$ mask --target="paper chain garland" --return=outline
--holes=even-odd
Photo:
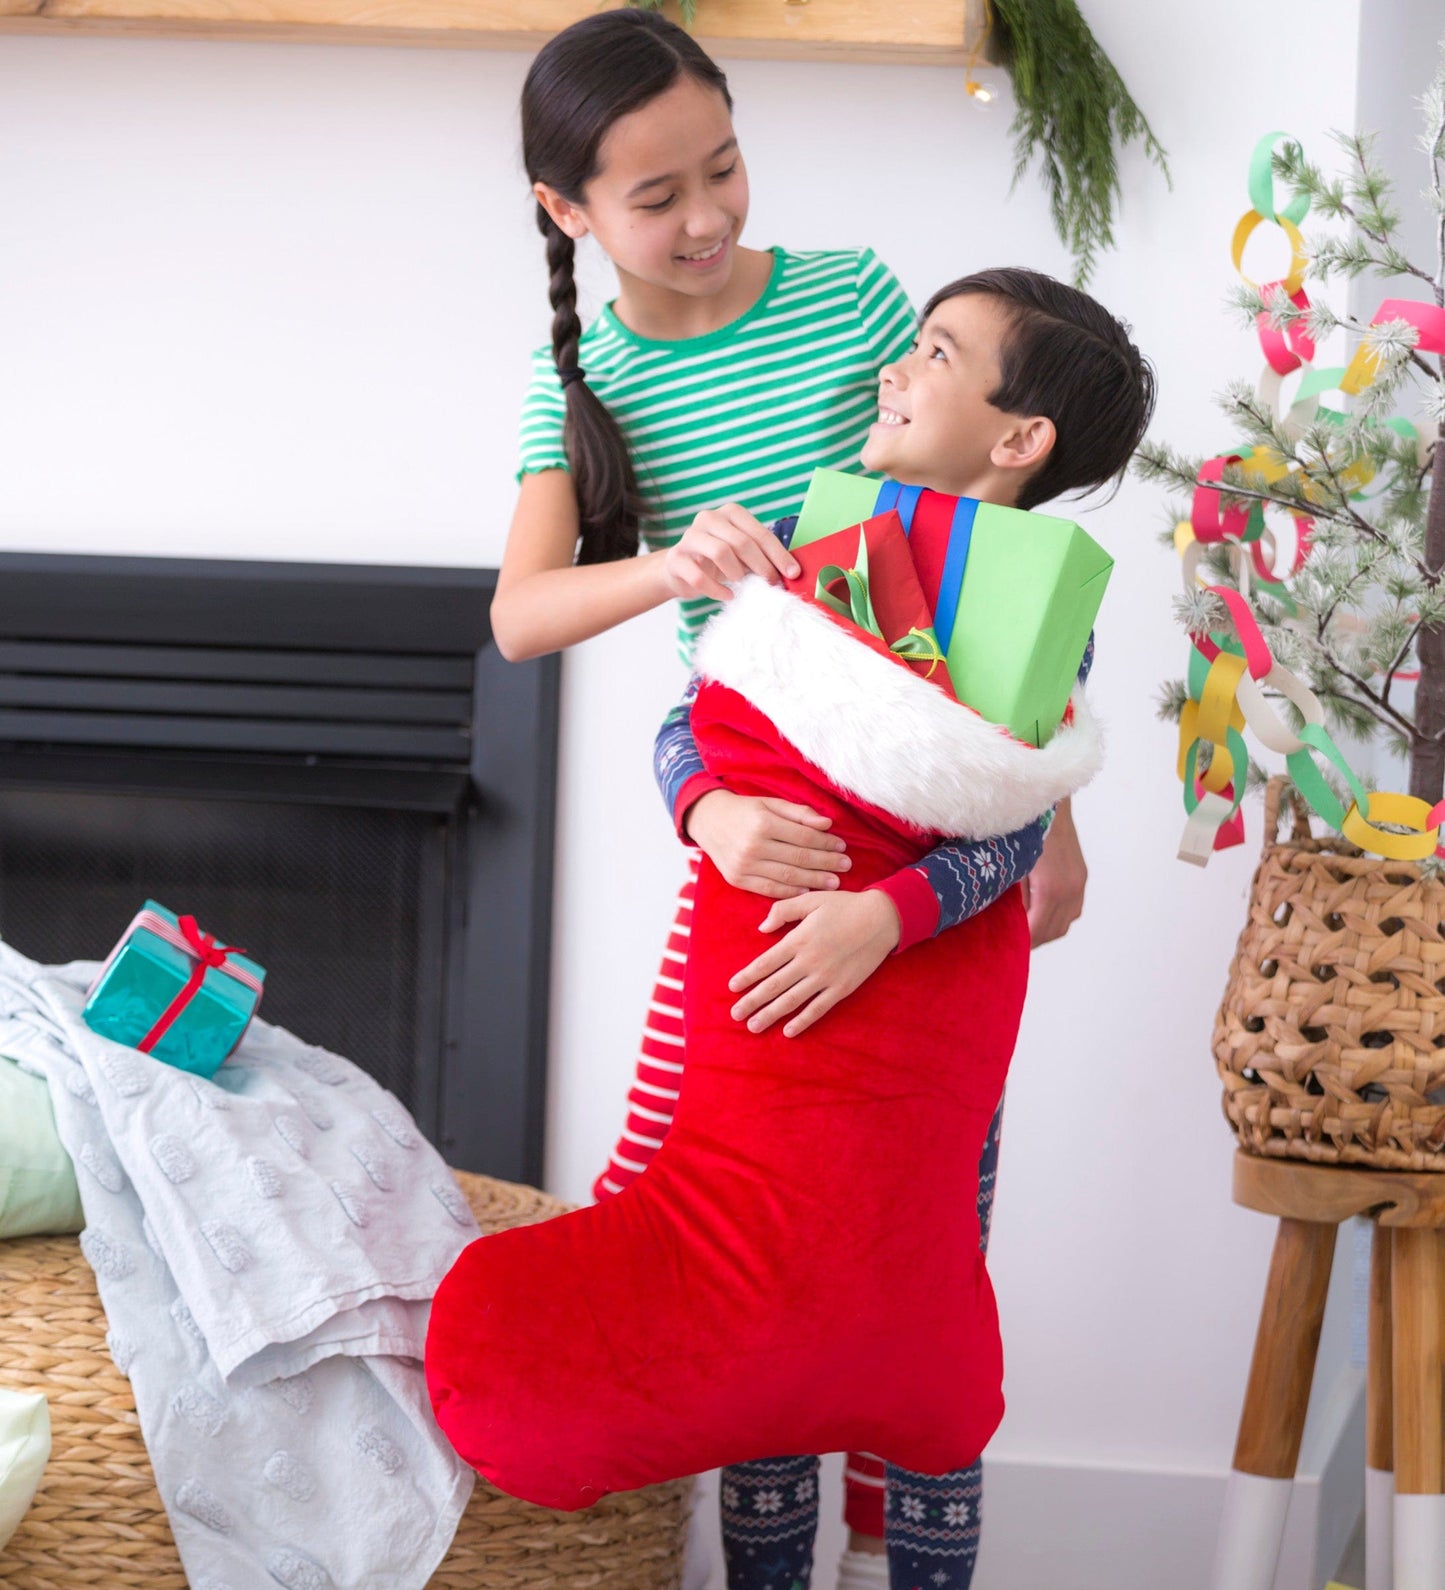
[[[1314,522],[1306,511],[1289,510],[1295,541],[1283,575],[1274,535],[1265,523],[1264,502],[1225,507],[1221,491],[1224,469],[1231,464],[1264,487],[1291,472],[1287,460],[1271,450],[1244,446],[1207,461],[1200,469],[1190,516],[1175,528],[1186,593],[1201,587],[1222,600],[1235,633],[1193,634],[1187,696],[1180,722],[1178,769],[1187,817],[1179,858],[1203,867],[1212,852],[1244,841],[1241,805],[1249,763],[1245,727],[1268,749],[1284,756],[1296,789],[1324,821],[1366,852],[1395,860],[1420,860],[1445,851],[1441,831],[1445,808],[1405,794],[1367,791],[1326,728],[1323,705],[1298,676],[1275,660],[1247,602],[1252,578],[1271,586],[1278,602],[1293,607],[1282,581],[1302,569],[1310,554]],[[1315,346],[1300,320],[1279,331],[1262,312],[1256,325],[1266,364],[1257,389],[1260,400],[1292,435],[1315,423],[1344,423],[1345,414],[1320,404],[1325,393],[1361,394],[1379,377],[1382,360],[1363,340],[1346,367],[1315,369]],[[1259,141],[1251,159],[1248,182],[1250,205],[1232,234],[1232,259],[1242,280],[1244,248],[1257,227],[1270,222],[1283,230],[1291,251],[1288,275],[1257,289],[1267,301],[1277,287],[1302,311],[1311,307],[1303,285],[1308,262],[1299,228],[1311,201],[1299,193],[1282,209],[1276,209],[1272,163],[1274,146],[1287,135],[1274,131]],[[1445,309],[1411,300],[1385,300],[1371,324],[1404,320],[1416,328],[1419,352],[1445,354]],[[1198,574],[1207,545],[1228,544],[1239,589],[1207,584]],[[1340,472],[1342,482],[1360,495],[1376,473],[1369,459],[1359,459]],[[1296,733],[1265,699],[1270,690],[1292,702],[1305,721]],[[1323,777],[1315,758],[1323,758],[1344,781],[1353,799],[1346,809]],[[1290,408],[1282,412],[1282,379],[1305,367]],[[1416,429],[1404,418],[1383,422],[1420,445]],[[1209,768],[1199,774],[1201,747],[1210,746]]]

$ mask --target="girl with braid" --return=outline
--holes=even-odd
[[[740,246],[750,195],[725,75],[686,32],[651,12],[629,9],[597,13],[558,34],[535,58],[522,93],[523,154],[549,263],[552,341],[537,354],[522,414],[520,488],[491,615],[498,648],[513,661],[559,650],[677,598],[679,651],[687,664],[700,629],[748,571],[776,581],[796,570],[790,553],[766,525],[797,511],[814,467],[854,468],[877,412],[878,371],[912,346],[917,321],[903,288],[870,249],[796,253]],[[1081,911],[1085,872],[1066,802],[1045,837],[1040,826],[982,844],[945,843],[896,890],[872,889],[861,935],[903,941],[951,927],[1023,881],[1034,944],[1061,936]],[[706,854],[728,882],[772,901],[836,887],[851,862],[825,817],[804,805],[692,784],[685,804],[684,837]],[[818,1499],[811,1479],[788,1485],[789,1464],[739,1464],[723,1472],[722,1517],[729,1590],[796,1590],[809,1584]],[[654,1157],[671,1122],[686,1061],[681,999],[697,861],[694,854],[648,1012],[624,1132],[593,1192],[599,1200],[621,1194]],[[860,1453],[849,1456],[846,1513],[852,1531],[838,1590],[888,1585],[884,1540],[885,1495],[903,1475]],[[967,1590],[978,1540],[978,1467],[951,1477],[954,1501],[930,1534],[948,1590]],[[617,269],[618,295],[584,331],[577,310],[573,252],[590,233]],[[862,982],[877,945],[839,945],[839,998],[848,992],[852,959]],[[996,1120],[980,1168],[980,1224],[986,1233],[997,1149]]]

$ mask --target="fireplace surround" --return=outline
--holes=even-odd
[[[0,936],[39,961],[102,958],[147,895],[185,913],[268,968],[261,1015],[356,1061],[398,1095],[454,1166],[537,1183],[542,1173],[559,669],[557,658],[509,665],[492,644],[488,617],[495,570],[48,555],[0,553]]]

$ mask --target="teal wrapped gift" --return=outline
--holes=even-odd
[[[148,899],[118,943],[88,993],[82,1016],[91,1030],[195,1075],[211,1077],[238,1044],[260,1001],[265,975],[263,967],[199,929],[193,917],[177,915]]]

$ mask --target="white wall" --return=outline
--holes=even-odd
[[[0,544],[8,548],[485,564],[499,560],[510,507],[514,425],[528,348],[546,335],[545,277],[518,162],[514,104],[527,61],[519,55],[228,43],[0,37]],[[1215,1475],[1227,1466],[1271,1229],[1229,1203],[1230,1138],[1221,1117],[1208,1040],[1260,835],[1200,873],[1173,861],[1180,821],[1171,730],[1154,720],[1155,687],[1186,660],[1168,611],[1177,567],[1155,542],[1164,514],[1156,493],[1132,482],[1086,522],[1119,560],[1101,627],[1095,696],[1113,731],[1109,771],[1077,807],[1092,874],[1087,917],[1065,943],[1041,954],[1010,1090],[993,1264],[1006,1330],[1010,1410],[993,1452],[1004,1463]],[[1283,0],[1229,0],[1210,8],[1089,0],[1088,17],[1171,154],[1173,193],[1134,149],[1124,156],[1120,249],[1102,262],[1095,291],[1130,320],[1161,373],[1157,434],[1201,451],[1229,441],[1210,394],[1259,364],[1251,339],[1221,308],[1249,151],[1260,131],[1285,127],[1322,151],[1328,127],[1353,123],[1359,0],[1315,0],[1307,29]],[[1036,184],[1010,196],[1009,98],[981,112],[953,69],[733,62],[730,68],[755,195],[750,241],[803,248],[873,242],[918,299],[963,270],[1012,261],[1067,271]],[[650,735],[682,678],[669,657],[669,616],[659,612],[567,658],[548,1182],[580,1199],[612,1140],[680,862],[649,776]],[[1032,1590],[1008,1568],[1010,1542],[989,1537],[991,1590]],[[1175,1585],[1201,1583],[1202,1565],[1175,1562]],[[1148,1531],[1148,1519],[1118,1520],[1115,1536]]]

